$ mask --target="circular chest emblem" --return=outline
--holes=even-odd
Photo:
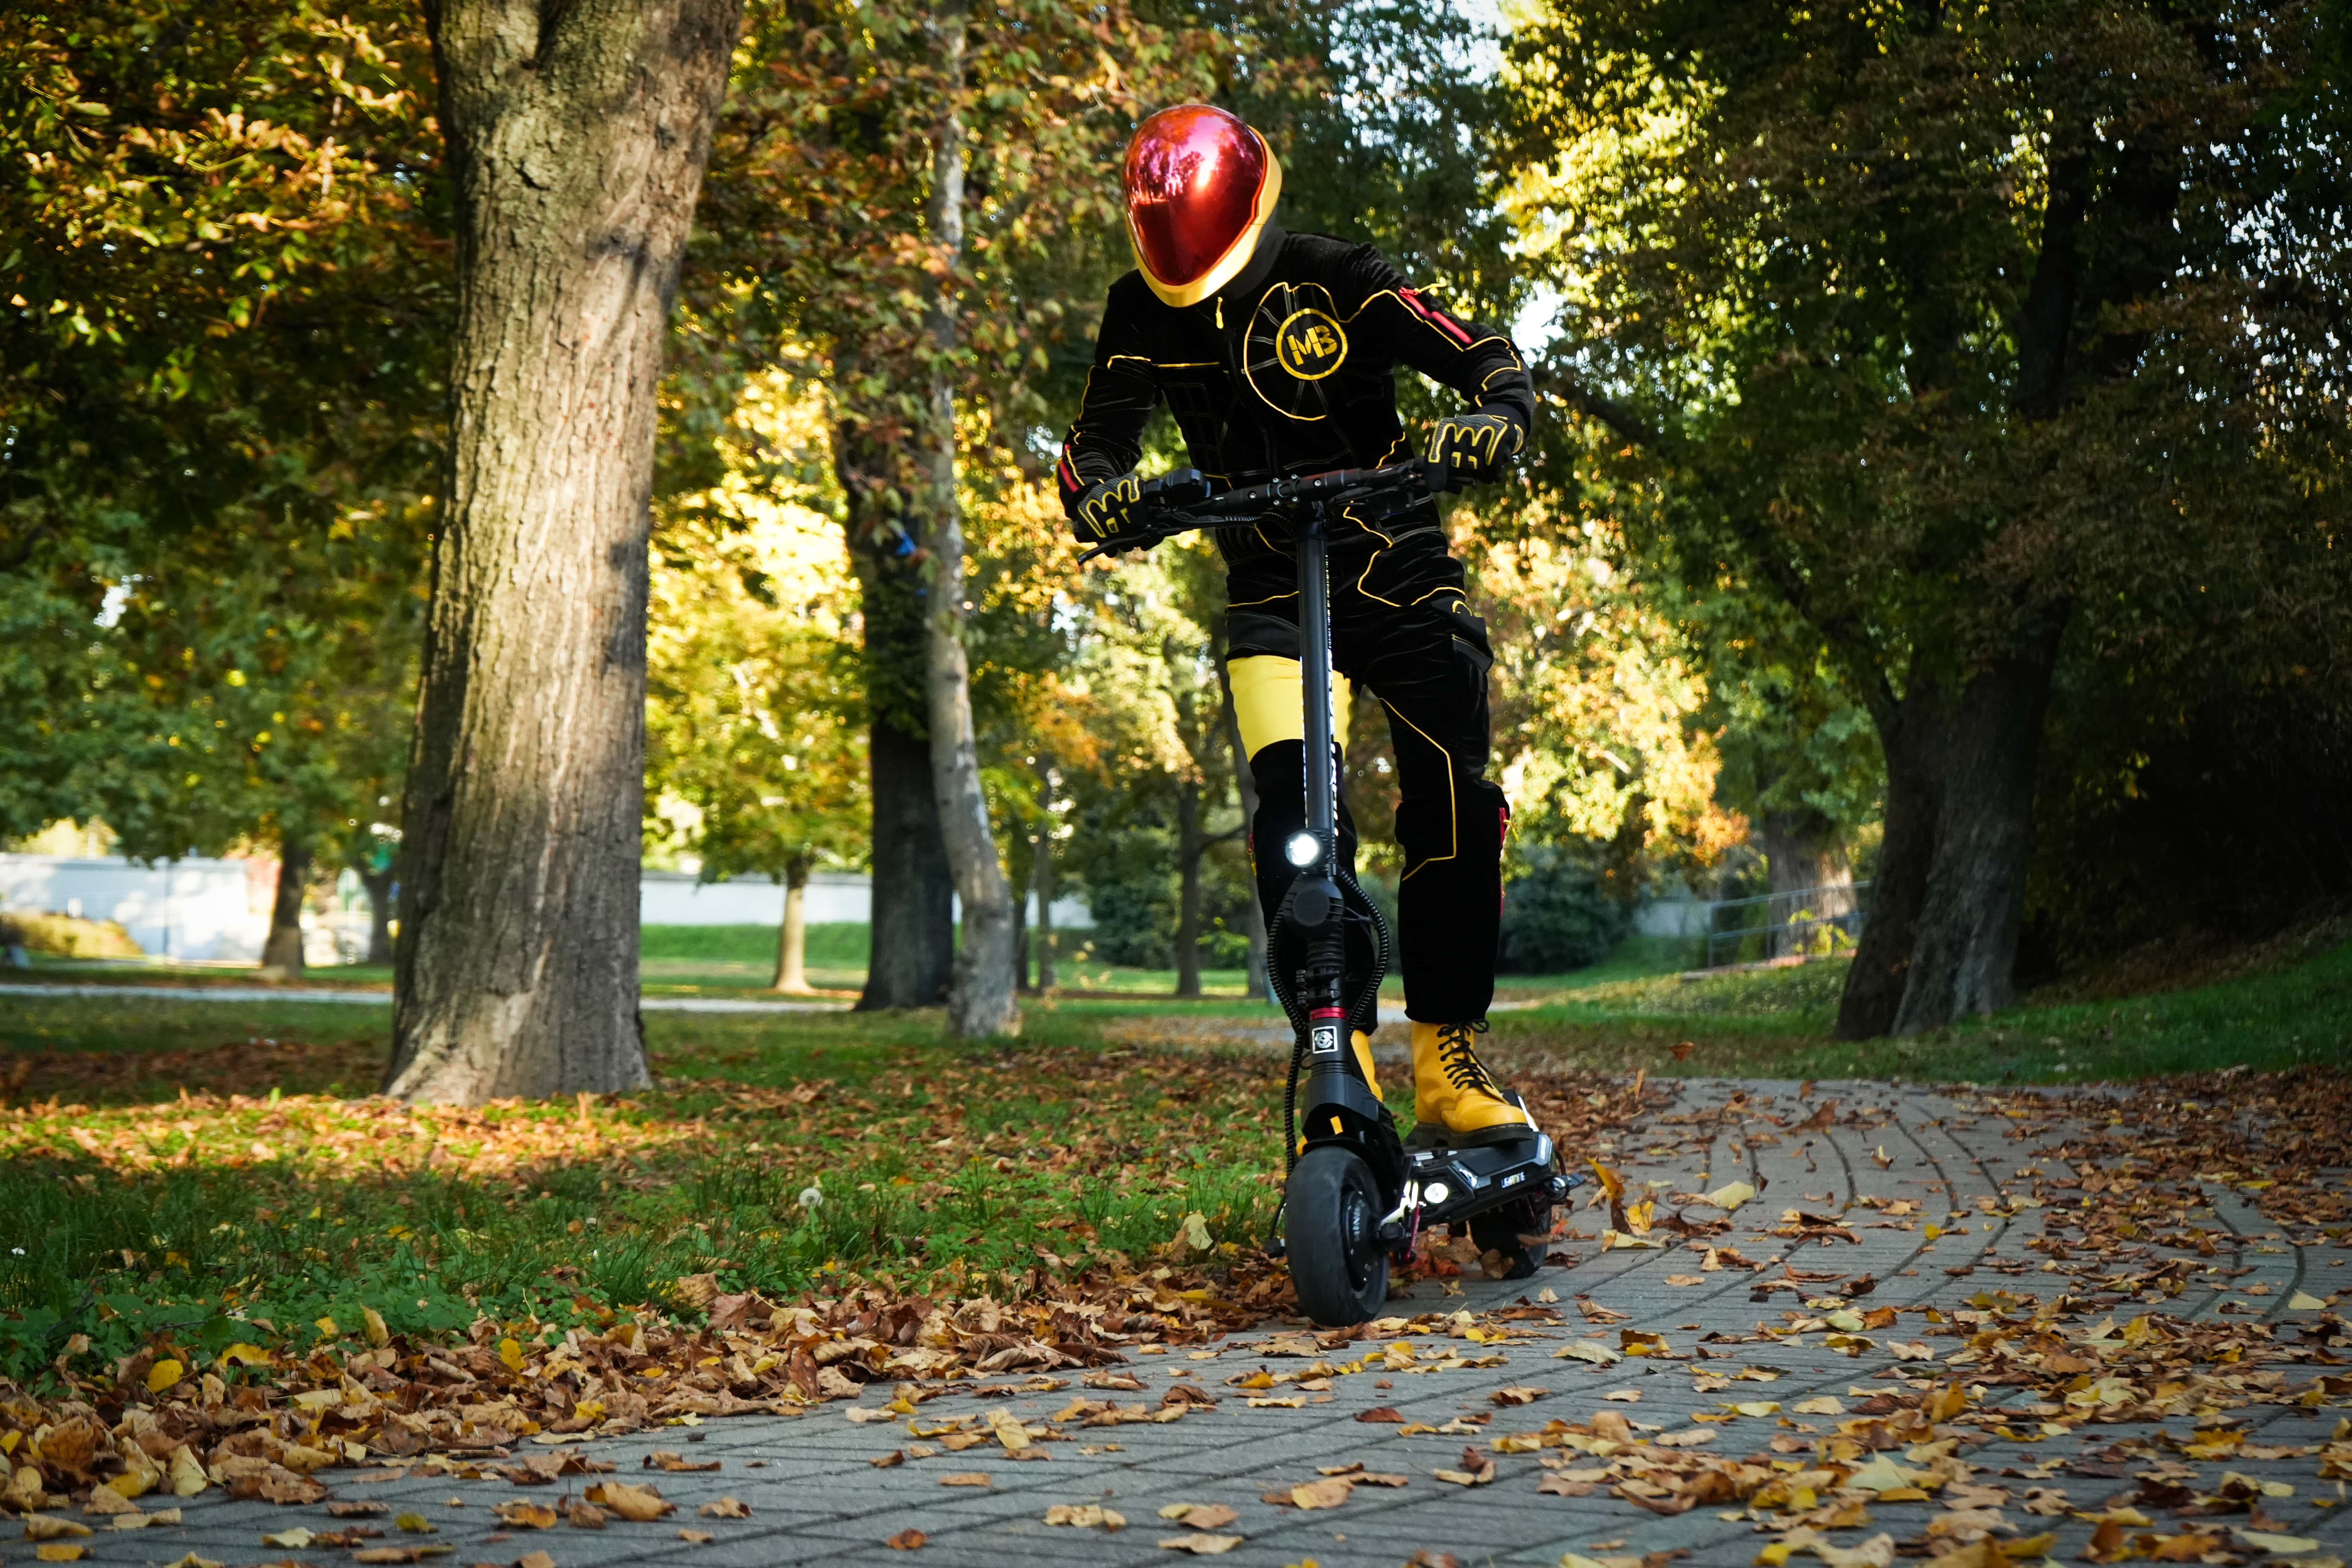
[[[1338,320],[1322,310],[1310,308],[1295,310],[1280,322],[1274,336],[1277,362],[1290,376],[1306,381],[1318,381],[1339,370],[1347,356],[1348,343]]]

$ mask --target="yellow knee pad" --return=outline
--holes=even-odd
[[[1227,666],[1244,754],[1253,757],[1267,746],[1282,741],[1304,741],[1303,679],[1300,660],[1268,655],[1256,655],[1230,659]],[[1351,683],[1334,673],[1333,683],[1333,737],[1344,746],[1352,696]]]

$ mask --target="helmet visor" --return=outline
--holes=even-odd
[[[1209,105],[1183,105],[1156,113],[1139,129],[1128,151],[1125,167],[1126,197],[1135,247],[1145,268],[1163,286],[1180,288],[1201,279],[1223,260],[1261,216],[1256,210],[1270,161],[1264,142],[1237,117]]]

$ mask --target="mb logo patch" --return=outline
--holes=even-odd
[[[1291,419],[1312,423],[1328,417],[1331,406],[1330,378],[1347,363],[1349,344],[1334,301],[1323,286],[1275,284],[1262,295],[1252,314],[1244,345],[1244,370],[1250,385],[1264,403]]]
[[[1345,334],[1339,322],[1325,311],[1310,308],[1294,311],[1276,331],[1277,355],[1283,368],[1293,376],[1304,380],[1319,380],[1336,371],[1345,359],[1348,347]]]

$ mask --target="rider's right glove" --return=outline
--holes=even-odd
[[[1084,543],[1097,544],[1114,540],[1129,528],[1140,499],[1140,481],[1131,473],[1116,479],[1097,483],[1087,490],[1071,513],[1072,531],[1077,539]]]
[[[1507,463],[1524,447],[1525,432],[1516,421],[1500,414],[1476,413],[1446,416],[1433,426],[1426,449],[1426,459],[1442,467],[1452,479],[1466,482],[1485,482],[1498,478]]]

